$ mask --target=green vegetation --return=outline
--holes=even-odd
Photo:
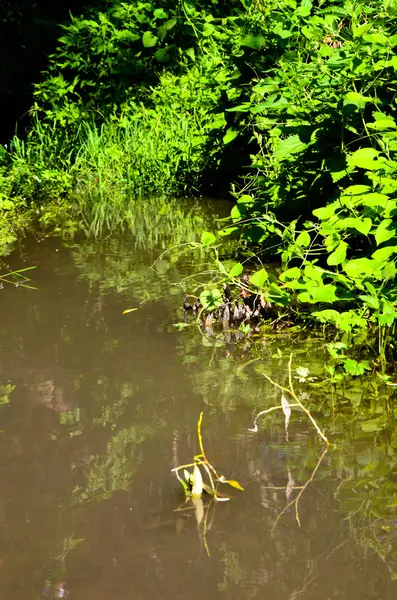
[[[236,201],[229,220],[217,237],[203,235],[203,246],[216,247],[213,283],[200,290],[203,309],[212,313],[224,303],[220,283],[228,283],[232,293],[253,297],[272,309],[268,322],[285,317],[296,323],[324,325],[339,335],[338,343],[375,346],[384,372],[387,359],[392,359],[397,296],[395,289],[397,242],[397,186],[396,59],[393,54],[397,43],[397,1],[293,0],[232,0],[125,2],[113,1],[86,9],[83,16],[70,16],[41,80],[35,85],[30,127],[25,136],[15,136],[0,157],[0,242],[5,253],[16,238],[25,214],[51,231],[65,230],[71,235],[79,228],[97,236],[120,227],[135,230],[132,215],[139,200],[151,195],[173,196],[232,191]],[[230,233],[243,241],[239,261],[227,266],[219,262],[219,248]],[[269,272],[262,262],[278,260],[282,269]],[[356,375],[368,367],[356,361],[350,371]]]

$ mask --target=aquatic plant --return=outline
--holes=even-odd
[[[218,473],[213,465],[208,459],[204,450],[201,429],[203,414],[201,411],[197,426],[197,431],[200,454],[194,456],[193,462],[178,466],[172,469],[182,486],[187,497],[195,499],[200,498],[204,491],[218,501],[223,501],[230,499],[218,493],[218,483],[225,483],[236,489],[243,490],[242,486],[237,481],[228,479]],[[203,475],[207,476],[209,483],[204,483]],[[179,471],[183,471],[183,476],[182,478]],[[193,469],[191,472],[187,469]]]

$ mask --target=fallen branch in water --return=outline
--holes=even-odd
[[[303,486],[296,487],[291,485],[290,490],[298,489],[300,490],[296,498],[288,503],[280,513],[277,517],[272,529],[273,529],[277,526],[278,522],[282,516],[291,506],[295,504],[295,517],[299,527],[301,526],[299,514],[299,502],[304,492],[308,486],[313,480],[318,469],[324,457],[328,451],[328,445],[324,450],[317,463],[310,477]],[[286,490],[288,489],[288,483],[287,485]]]
[[[256,433],[258,431],[257,420],[259,417],[270,412],[282,409],[285,416],[286,434],[287,442],[288,440],[288,425],[291,412],[291,407],[299,407],[309,418],[319,435],[327,445],[327,448],[330,444],[330,443],[325,435],[319,427],[310,412],[302,403],[294,390],[292,376],[292,354],[291,352],[288,365],[289,381],[289,387],[287,388],[274,381],[267,375],[263,373],[264,377],[273,385],[283,392],[280,405],[268,409],[260,412],[257,414],[254,420],[254,427],[248,430]],[[289,404],[283,393],[291,395],[295,402],[294,404]]]

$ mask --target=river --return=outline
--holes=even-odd
[[[164,220],[164,227],[136,231],[134,235],[114,235],[102,241],[30,238],[6,260],[12,269],[36,265],[30,274],[32,289],[7,285],[0,292],[0,463],[0,598],[12,600],[68,597],[72,600],[160,600],[234,598],[270,598],[274,600],[395,599],[397,595],[397,438],[385,407],[390,399],[375,382],[362,389],[361,383],[332,392],[322,384],[324,352],[320,338],[301,340],[284,332],[254,342],[235,332],[205,332],[196,326],[176,327],[183,320],[182,299],[203,256],[176,255],[168,247],[189,241],[209,216],[198,212]],[[239,481],[244,491],[223,485],[219,490],[231,497],[228,502],[215,502],[204,496],[200,509],[184,499],[183,491],[171,469],[192,459],[199,451],[196,429],[199,412],[203,411],[203,440],[207,456],[226,477]],[[279,403],[281,393],[263,376],[264,372],[282,385],[286,384],[288,356],[292,352],[295,366],[309,369],[312,381],[295,381],[303,401],[308,403],[332,444],[328,450],[304,414],[293,410],[287,436],[282,413],[274,411],[258,421],[258,433],[249,432],[256,412]]]

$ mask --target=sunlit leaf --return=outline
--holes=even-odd
[[[203,231],[201,237],[201,243],[204,247],[208,247],[212,245],[216,242],[216,237],[213,233],[205,231]]]
[[[201,472],[198,466],[196,464],[194,467],[193,473],[191,477],[192,485],[192,497],[195,498],[199,498],[202,496],[203,490],[203,481]]]
[[[219,477],[219,481],[223,483],[229,484],[230,486],[242,491],[244,491],[244,489],[238,481],[234,480],[230,480],[226,479],[223,475]]]

